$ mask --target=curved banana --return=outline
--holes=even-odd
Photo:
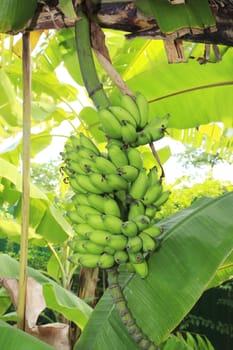
[[[139,231],[142,231],[150,225],[150,218],[144,215],[140,215],[138,216],[133,219],[132,219],[136,224],[138,228]]]
[[[126,263],[127,262],[129,258],[128,253],[124,250],[119,250],[115,252],[114,257],[115,262],[118,264]]]
[[[74,149],[78,149],[81,145],[80,140],[80,138],[73,135],[71,135],[68,140],[71,144]]]
[[[85,148],[89,149],[97,155],[95,156],[99,156],[100,154],[100,152],[98,148],[92,140],[88,137],[82,133],[80,133],[79,138],[79,142],[80,146]],[[78,142],[75,140],[73,140],[73,145],[75,142],[78,147]]]
[[[143,202],[140,200],[136,200],[131,203],[130,204],[128,211],[128,220],[133,220],[137,217],[145,214],[145,208]]]
[[[89,176],[89,181],[91,182],[92,186],[96,188],[96,189],[100,191],[100,193],[105,194],[103,193],[108,193],[112,192],[112,189],[109,184],[106,177],[107,175],[106,176],[98,173],[91,173]]]
[[[156,241],[148,234],[144,231],[139,234],[140,239],[141,237],[142,244],[142,248],[143,252],[148,253],[150,253],[154,251],[157,246]]]
[[[150,206],[146,206],[145,213],[145,215],[149,217],[151,220],[154,219],[155,215],[158,210],[156,209],[158,208],[152,205],[148,205]]]
[[[122,140],[123,140],[125,144],[129,145],[134,143],[137,139],[138,135],[137,136],[136,126],[134,126],[130,123],[126,121],[123,121],[121,127]]]
[[[107,198],[107,195],[104,199],[104,213],[107,215],[112,215],[120,218],[121,216],[121,212],[119,207],[117,201],[112,198],[108,196]]]
[[[97,171],[101,174],[109,174],[116,173],[116,169],[117,169],[115,165],[109,160],[103,157],[100,156],[95,158],[95,164]]]
[[[163,188],[161,183],[159,180],[158,183],[155,185],[149,187],[144,195],[143,200],[144,205],[150,205],[155,203],[160,196],[162,192]]]
[[[129,191],[129,195],[134,199],[142,199],[144,196],[147,190],[148,186],[148,180],[146,171],[144,168],[140,170],[138,175],[134,182],[131,185],[131,187]]]
[[[171,191],[167,190],[168,191],[164,191],[161,195],[153,204],[158,210],[167,200],[168,200],[171,193]]]
[[[140,116],[140,121],[139,126],[142,130],[148,122],[149,116],[149,104],[147,100],[143,94],[139,93],[137,93],[136,96],[136,104],[138,108]]]
[[[122,233],[122,220],[118,217],[111,215],[105,215],[103,218],[104,225],[106,230],[114,234],[118,234],[117,235]]]
[[[98,264],[99,267],[104,269],[107,268],[111,268],[115,263],[115,261],[114,256],[106,253],[104,253],[100,256]]]
[[[138,236],[128,238],[128,240],[126,248],[129,254],[130,253],[135,253],[140,252],[141,248],[142,249],[143,245],[142,238],[141,240],[140,235]]]
[[[79,261],[80,265],[84,266],[85,267],[91,268],[98,267],[99,259],[100,259],[100,255],[96,254],[80,254]]]
[[[81,187],[84,191],[84,193],[89,193],[102,194],[102,191],[99,189],[94,185],[92,183],[89,178],[89,176],[85,175],[78,175],[74,177],[77,183],[77,185]]]
[[[153,238],[155,238],[159,236],[160,234],[161,236],[162,230],[163,232],[162,228],[157,225],[153,225],[149,227],[148,226],[145,230],[141,231],[144,233],[144,232],[146,233]]]
[[[80,224],[81,223],[85,223],[85,220],[79,215],[78,214],[76,210],[74,211],[69,211],[68,210],[67,215],[72,223]]]
[[[84,194],[88,192],[77,182],[77,178],[76,176],[74,177],[70,177],[69,179],[69,183],[71,187],[75,192]],[[85,175],[78,175],[81,176],[87,176]]]
[[[92,214],[98,215],[99,213],[99,211],[97,209],[93,208],[88,205],[79,205],[76,210],[77,214],[81,217],[86,221],[87,220],[87,216],[91,214],[94,215]]]
[[[127,165],[128,165],[128,158],[125,151],[119,146],[115,144],[111,144],[108,148],[108,156],[111,161],[117,168],[120,167]]]
[[[151,168],[148,173],[148,187],[153,186],[157,184],[159,180],[159,176],[157,167],[155,166]]]
[[[113,248],[117,251],[120,251],[125,249],[127,244],[127,238],[125,236],[121,235],[111,235],[108,240],[107,245]]]
[[[110,106],[109,109],[114,115],[118,120],[120,123],[121,125],[123,121],[128,121],[126,122],[130,123],[135,129],[137,125],[135,120],[130,112],[126,109],[120,106]]]
[[[88,158],[86,158],[80,157],[79,162],[78,160],[78,164],[82,171],[86,174],[88,174],[92,172],[97,171],[97,169],[95,165],[94,161]]]
[[[93,232],[94,229],[89,224],[85,223],[80,223],[78,224],[74,224],[73,227],[74,230],[77,235],[82,237],[86,239],[87,239],[90,233]]]
[[[98,113],[99,115],[100,122],[102,126],[103,130],[108,137],[116,139],[121,139],[122,135],[121,134],[121,125],[117,118],[107,109],[100,109]]]
[[[134,221],[132,221],[128,220],[130,221],[126,221],[122,223],[122,232],[125,236],[129,237],[133,237],[137,235],[138,231],[138,227]]]
[[[81,239],[77,239],[77,237],[75,237],[75,238],[68,242],[68,244],[71,249],[74,253],[80,253],[85,254],[86,252],[86,250],[84,246],[86,241],[86,240]]]
[[[143,260],[144,262],[144,257],[142,253],[143,252],[130,253],[130,252],[128,253],[129,257],[129,261],[133,264],[138,264],[142,262]]]
[[[149,144],[153,141],[153,139],[151,135],[148,131],[146,132],[143,130],[137,133],[137,140],[136,140],[134,145],[137,146]]]
[[[132,182],[137,178],[138,174],[138,169],[135,167],[131,165],[126,165],[119,168],[117,168],[117,173],[122,177],[129,182]]]
[[[78,193],[74,195],[71,199],[71,200],[75,207],[76,207],[80,205],[90,205],[90,203],[89,203],[87,195],[83,193]]]
[[[106,200],[104,196],[100,194],[90,193],[86,194],[88,195],[84,195],[86,198],[86,200],[89,205],[90,206],[96,209],[101,213],[104,213],[104,209],[105,203]]]
[[[71,170],[75,172],[73,173],[79,174],[83,174],[84,176],[87,172],[82,169],[79,163],[80,162],[74,161],[69,161],[68,165],[68,169],[72,169]]]
[[[110,231],[100,230],[95,230],[89,234],[89,237],[90,241],[99,245],[105,246],[109,244],[110,243],[108,243],[111,236],[112,235],[108,232]]]
[[[83,242],[83,247],[85,251],[85,253],[92,254],[102,254],[104,251],[104,246],[97,244],[89,240]]]
[[[94,229],[101,230],[105,230],[104,217],[104,215],[102,214],[91,214],[87,215],[86,221],[89,226],[92,227],[92,231]]]
[[[118,174],[109,174],[106,179],[107,183],[110,188],[110,190],[109,192],[125,190],[127,190],[128,186],[128,182],[122,177]]]
[[[145,260],[140,263],[133,264],[134,269],[137,274],[142,278],[148,277],[147,276],[149,271],[148,269],[148,265],[146,260]]]
[[[120,105],[130,113],[133,117],[135,120],[137,128],[138,127],[140,123],[140,113],[138,109],[137,105],[134,99],[128,95],[126,94],[122,94],[120,97]]]
[[[135,148],[131,147],[129,147],[126,152],[127,153],[128,161],[129,165],[133,166],[139,170],[143,169],[143,158],[141,152]]]

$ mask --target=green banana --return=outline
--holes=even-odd
[[[147,260],[146,262],[145,260],[140,263],[139,263],[134,264],[133,262],[133,266],[134,268],[136,273],[142,278],[148,277],[147,276],[149,271],[148,268]]]
[[[72,188],[75,192],[85,194],[86,192],[86,191],[82,186],[78,184],[76,176],[75,178],[70,177],[69,179],[69,183]],[[86,176],[84,175],[78,175],[81,176]]]
[[[149,116],[149,104],[147,100],[143,94],[139,93],[136,94],[136,99],[135,101],[139,111],[140,117],[140,121],[139,125],[140,129],[143,129],[148,122]]]
[[[159,182],[155,185],[149,187],[144,195],[143,200],[144,205],[150,205],[154,203],[159,198],[161,194],[163,189],[162,185],[160,181],[157,181]]]
[[[111,187],[108,182],[107,179],[107,175],[103,175],[98,173],[93,173],[91,174],[90,174],[89,178],[93,186],[97,188],[102,194],[107,193],[111,193],[112,191]]]
[[[142,248],[143,252],[148,253],[150,253],[154,251],[157,246],[157,245],[154,239],[148,234],[144,231],[139,234],[140,239],[141,237],[142,244]]]
[[[160,228],[158,225],[153,225],[149,227],[147,227],[144,231],[143,229],[142,233],[147,233],[147,235],[152,236],[150,237],[155,238],[159,236],[162,232],[161,226]]]
[[[103,130],[108,137],[116,139],[121,139],[122,135],[121,134],[121,125],[117,118],[107,109],[100,109],[98,113],[99,115],[100,122],[102,126]]]
[[[156,166],[152,167],[149,171],[148,176],[148,187],[150,187],[156,185],[158,182],[159,181],[158,170]]]
[[[85,240],[81,239],[72,239],[72,240],[68,242],[68,244],[71,249],[74,253],[80,253],[85,254],[86,252],[86,250],[84,246],[84,242],[86,242]]]
[[[158,201],[156,201],[152,204],[158,209],[168,200],[171,193],[171,191],[167,190],[168,191],[164,191],[161,195],[157,200]]]
[[[95,165],[94,161],[88,158],[84,158],[80,157],[78,164],[83,172],[86,174],[90,174],[89,173],[97,171],[97,169]]]
[[[140,238],[140,234],[139,236],[131,237],[128,238],[128,240],[126,248],[129,253],[136,253],[140,251],[142,249],[143,245],[142,239]]]
[[[107,181],[106,181],[109,187],[110,187],[110,191],[109,192],[125,190],[127,190],[128,186],[128,182],[122,177],[118,174],[110,174],[105,176]]]
[[[128,158],[125,151],[119,146],[115,144],[111,144],[108,148],[108,156],[111,161],[117,168],[120,167],[127,165],[128,165]]]
[[[83,193],[78,193],[74,195],[71,199],[72,203],[76,206],[83,205],[89,205],[89,203],[87,195]]]
[[[79,205],[76,210],[77,214],[81,217],[86,221],[87,220],[87,216],[91,214],[93,215],[94,214],[99,214],[99,211],[97,209],[93,208],[88,205]]]
[[[134,221],[126,221],[122,223],[122,232],[125,236],[129,237],[133,237],[137,235],[138,231],[138,227]]]
[[[73,172],[77,174],[81,174],[85,175],[87,172],[82,169],[79,163],[80,162],[74,161],[69,161],[68,168],[73,171],[75,171]]]
[[[106,230],[114,234],[121,234],[122,232],[122,221],[119,217],[111,215],[105,215],[103,218],[104,225]]]
[[[122,140],[123,140],[125,144],[129,145],[134,143],[137,139],[138,134],[137,136],[136,126],[134,126],[130,123],[126,121],[123,121],[121,127]]]
[[[124,108],[120,106],[110,106],[109,109],[113,115],[117,118],[121,125],[123,121],[128,121],[126,122],[130,123],[135,129],[137,125],[135,120],[130,112]]]
[[[72,150],[71,151],[64,153],[62,153],[62,158],[67,162],[73,161],[78,162],[80,158],[79,153],[78,155],[78,150],[77,152]]]
[[[143,167],[143,158],[141,152],[140,153],[137,149],[130,147],[127,149],[127,153],[128,161],[129,165],[133,166],[139,170],[141,170]]]
[[[83,247],[86,253],[95,254],[102,254],[104,251],[104,246],[97,244],[89,240],[83,242]]]
[[[80,138],[73,135],[71,135],[68,140],[71,144],[74,149],[78,149],[81,145],[80,140]]]
[[[109,246],[105,246],[104,249],[104,253],[111,254],[109,255],[114,255],[116,253],[116,249],[114,249],[114,248]]]
[[[128,211],[128,220],[133,220],[140,215],[144,215],[145,213],[145,208],[143,202],[140,200],[136,200],[131,203],[130,204]]]
[[[90,206],[96,209],[101,213],[104,213],[104,208],[106,199],[105,198],[103,195],[99,195],[94,193],[90,193],[85,196],[87,201],[89,205]]]
[[[148,128],[149,129],[150,127],[157,128],[155,127],[160,128],[166,129],[167,125],[168,127],[168,122],[170,115],[168,114],[166,115],[162,118],[156,116],[152,118],[149,122],[145,127],[144,130]]]
[[[121,216],[121,212],[117,202],[112,198],[108,196],[107,198],[107,195],[104,199],[104,213],[107,215],[112,215],[120,218]]]
[[[115,252],[114,257],[115,262],[118,264],[126,263],[127,262],[129,258],[128,253],[124,250],[119,250]]]
[[[143,252],[130,253],[129,251],[128,255],[129,257],[129,261],[134,264],[138,264],[142,262],[143,260],[144,262],[144,257],[142,253]]]
[[[126,165],[119,168],[117,168],[117,173],[122,177],[129,182],[133,182],[136,178],[138,175],[138,169],[135,167],[130,165]]]
[[[131,185],[131,187],[129,191],[130,196],[134,199],[142,199],[144,196],[147,190],[148,186],[148,181],[147,174],[145,168],[144,168],[140,170],[138,175],[134,182]]]
[[[152,137],[149,132],[145,133],[143,129],[142,131],[138,132],[137,135],[137,139],[133,145],[133,146],[137,147],[137,146],[149,144],[153,141]]]
[[[149,127],[149,124],[147,129],[146,127],[143,131],[145,139],[148,138],[149,142],[146,143],[149,143],[154,142],[163,138],[165,133],[165,129],[162,127],[158,128],[153,126]],[[137,138],[137,143],[139,146],[142,143],[138,143],[139,142],[139,138]],[[142,141],[142,138],[141,139]]]
[[[154,205],[150,205],[146,207],[145,211],[145,215],[149,217],[151,219],[153,219],[154,218],[157,211],[157,207],[153,206]]]
[[[89,240],[99,245],[106,246],[108,243],[111,236],[111,235],[108,231],[102,230],[95,230],[89,234]]]
[[[98,264],[99,267],[104,269],[107,268],[111,268],[115,263],[114,256],[106,253],[103,253],[100,257]]]
[[[80,265],[84,266],[85,267],[91,268],[98,267],[99,259],[100,259],[100,255],[96,254],[97,255],[91,254],[80,254],[79,261]]]
[[[88,238],[89,233],[93,231],[94,230],[89,224],[85,223],[81,223],[77,224],[74,224],[73,227],[76,234],[77,232],[77,235],[82,237],[84,238]]]
[[[94,229],[101,230],[105,230],[104,217],[104,215],[102,214],[96,214],[92,215],[87,215],[86,221],[88,222],[86,223],[92,227],[92,231]]]
[[[93,153],[95,153],[96,156],[99,156],[100,154],[100,152],[98,148],[92,140],[88,137],[82,133],[80,133],[79,138],[80,146],[84,148],[90,149]]]
[[[81,223],[85,223],[85,220],[79,215],[78,214],[76,210],[74,211],[69,211],[67,212],[67,216],[68,216],[72,223],[80,224]]]
[[[136,122],[136,126],[138,127],[140,123],[140,114],[136,103],[134,99],[128,95],[124,94],[122,94],[120,98],[120,105],[125,109],[132,115]]]
[[[138,228],[139,231],[142,231],[150,225],[150,218],[144,215],[140,215],[136,217],[133,220],[136,224]]]
[[[102,191],[99,189],[94,185],[92,183],[89,178],[89,176],[85,175],[77,175],[75,178],[78,185],[79,186],[84,190],[84,193],[89,193],[102,194]]]
[[[125,236],[121,235],[111,235],[108,240],[107,244],[108,246],[113,248],[117,251],[120,251],[125,249],[127,244],[127,238]]]
[[[101,174],[109,174],[116,173],[116,169],[117,169],[115,165],[109,160],[103,157],[100,156],[95,158],[95,164],[97,171]]]
[[[83,255],[84,254],[79,253],[75,253],[71,255],[68,257],[68,259],[69,261],[75,264],[80,264],[80,260]]]

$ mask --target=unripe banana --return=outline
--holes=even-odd
[[[112,190],[107,180],[107,175],[103,175],[98,173],[93,173],[89,175],[89,178],[93,187],[94,187],[98,190],[103,194],[112,192]]]
[[[126,152],[127,153],[128,161],[129,165],[133,166],[139,170],[141,170],[143,167],[143,158],[141,152],[140,153],[137,149],[130,147],[129,147]]]
[[[78,151],[74,151],[72,150],[70,151],[65,152],[67,153],[62,153],[62,157],[65,161],[69,163],[69,161],[71,161],[78,162],[80,158],[79,154],[78,156]]]
[[[125,190],[129,189],[128,188],[128,182],[124,178],[117,174],[108,174],[110,175],[106,175],[106,178],[108,186],[110,186],[110,190],[109,192]]]
[[[128,220],[133,220],[137,217],[145,214],[145,207],[142,201],[140,200],[136,200],[131,203],[130,204],[128,211]]]
[[[105,268],[111,268],[115,263],[115,261],[113,255],[107,254],[108,253],[103,253],[100,257],[98,265],[99,267],[104,269]]]
[[[77,154],[80,160],[80,158],[84,158],[92,160],[96,157],[96,154],[91,150],[87,148],[81,147],[77,150]]]
[[[104,253],[106,253],[113,256],[116,252],[116,248],[115,250],[114,248],[109,246],[105,246],[104,249]]]
[[[71,187],[75,192],[85,194],[87,191],[80,185],[79,184],[77,181],[77,177],[73,178],[75,177],[70,177],[69,179],[69,183]],[[84,175],[78,175],[81,176],[86,176]]]
[[[139,231],[142,231],[146,229],[150,224],[150,218],[144,215],[140,215],[136,217],[133,220],[136,224],[138,228]]]
[[[162,228],[157,225],[153,225],[149,227],[148,227],[144,230],[141,232],[143,233],[145,232],[146,233],[153,238],[155,238],[159,236],[162,232]]]
[[[70,219],[72,223],[80,224],[81,223],[85,223],[85,220],[78,214],[76,210],[74,211],[69,211],[68,210],[67,215]]]
[[[87,195],[82,193],[78,193],[76,194],[71,198],[72,202],[75,206],[76,207],[80,205],[89,205],[89,203]]]
[[[129,165],[125,165],[125,166],[118,168],[117,169],[117,173],[122,177],[129,182],[132,182],[137,178],[138,174],[138,169],[136,167]]]
[[[125,249],[127,244],[127,238],[125,236],[121,235],[111,235],[108,240],[107,245],[108,243],[108,246],[113,248],[117,251],[120,251]]]
[[[120,102],[121,106],[127,110],[132,115],[136,122],[137,127],[140,123],[140,114],[138,108],[134,99],[128,95],[124,94],[124,95],[122,94],[120,98]]]
[[[149,114],[149,105],[147,100],[143,94],[139,93],[137,94],[136,95],[136,104],[138,108],[140,116],[140,121],[139,126],[142,130],[148,122]]]
[[[143,130],[137,133],[137,140],[135,142],[134,146],[138,146],[143,145],[150,144],[153,140],[152,136],[147,131],[147,133]]]
[[[69,141],[74,149],[75,149],[79,148],[81,144],[80,143],[80,138],[77,137],[73,135],[71,135],[68,140],[69,140]]]
[[[99,156],[100,154],[100,152],[98,148],[92,140],[88,137],[82,133],[81,132],[79,138],[80,146],[88,149],[89,149],[97,155],[95,156]]]
[[[125,263],[127,262],[129,258],[128,253],[124,250],[118,250],[114,255],[114,259],[118,265],[119,264]]]
[[[89,178],[89,176],[85,175],[78,175],[74,177],[78,185],[79,186],[87,193],[91,193],[100,194],[103,192],[94,185],[92,183]]]
[[[137,127],[136,122],[131,113],[124,108],[120,106],[110,106],[109,109],[114,115],[118,120],[120,123],[121,125],[122,123],[122,121],[126,121],[131,124],[135,129]]]
[[[97,171],[101,174],[109,174],[116,173],[116,169],[117,169],[115,165],[109,160],[103,157],[100,156],[95,158],[95,164]]]
[[[94,229],[101,230],[105,230],[104,217],[104,215],[103,214],[99,214],[97,215],[88,215],[86,220],[88,224],[89,225]]]
[[[143,198],[143,202],[145,205],[149,205],[154,204],[161,195],[162,191],[162,185],[160,181],[155,185],[151,186],[147,189],[147,190]]]
[[[148,267],[147,260],[146,262],[145,260],[140,263],[133,264],[134,270],[135,268],[135,272],[142,278],[143,278],[147,277],[149,270],[148,272]]]
[[[129,191],[130,196],[134,199],[142,199],[144,196],[147,190],[148,186],[148,180],[146,171],[144,168],[140,170],[138,175],[136,179],[131,185],[131,187]]]
[[[85,223],[81,223],[79,224],[74,224],[73,226],[74,230],[77,234],[77,235],[87,239],[91,231],[92,233],[94,229],[89,224]]]
[[[99,116],[100,122],[102,126],[103,130],[108,137],[116,139],[121,139],[121,125],[117,118],[108,110],[106,109],[102,109],[100,110],[99,111]]]
[[[93,242],[99,245],[106,246],[108,243],[109,245],[109,240],[111,236],[111,235],[108,231],[100,230],[95,230],[89,234],[89,239]]]
[[[145,210],[145,215],[149,217],[151,219],[153,219],[154,218],[157,211],[157,208],[155,206],[151,205],[149,206],[147,206]]]
[[[137,135],[136,126],[134,126],[128,122],[124,121],[123,120],[121,127],[122,140],[123,140],[125,144],[129,145],[134,143],[137,139]]]
[[[97,209],[93,208],[88,205],[79,205],[76,210],[77,214],[81,217],[86,221],[87,221],[87,219],[88,215],[92,214],[93,216],[93,214],[98,215],[99,213],[99,211]]]
[[[165,115],[165,116],[161,118],[156,116],[151,119],[145,127],[144,130],[147,129],[152,128],[150,127],[155,128],[161,128],[165,130],[168,125],[168,123],[170,115],[169,114]]]
[[[88,158],[83,158],[81,156],[78,162],[78,164],[85,174],[88,174],[92,172],[98,171],[95,164],[94,160],[92,160]]]
[[[152,167],[149,171],[148,176],[148,187],[150,187],[156,185],[158,182],[159,181],[158,170],[156,166]]]
[[[85,175],[86,173],[87,172],[83,170],[78,162],[79,161],[69,161],[68,166],[69,169],[73,171],[73,172],[77,174],[81,174]]]
[[[122,220],[118,217],[111,215],[105,215],[103,218],[104,225],[106,230],[114,234],[121,234],[122,232]]]
[[[138,231],[138,227],[134,221],[126,221],[122,223],[122,232],[125,236],[129,237],[133,237],[137,235]]]
[[[129,261],[134,264],[138,264],[142,262],[143,260],[144,262],[144,257],[142,253],[143,252],[130,253],[129,251],[128,255],[129,257]]]
[[[146,140],[147,137],[150,141],[149,143],[157,141],[164,137],[165,131],[166,130],[161,127],[160,128],[151,126],[149,129],[149,127],[143,130],[144,136]],[[139,138],[137,138],[137,145],[141,144],[139,143]],[[141,139],[142,141],[142,138]]]
[[[84,242],[86,242],[86,240],[81,239],[77,239],[77,237],[75,237],[75,238],[68,242],[68,244],[71,249],[74,253],[80,253],[85,254],[86,252],[86,250],[84,246]]]
[[[97,255],[91,254],[80,254],[79,261],[80,265],[81,265],[85,267],[91,268],[98,267],[99,259],[100,259],[100,255],[96,254]]]
[[[113,198],[109,197],[105,197],[104,200],[104,213],[107,215],[112,215],[120,218],[121,214],[120,208],[119,207],[117,203]]]
[[[83,242],[83,247],[85,251],[85,253],[96,254],[96,255],[101,254],[104,252],[104,246],[97,244],[89,240]]]
[[[78,264],[80,264],[80,261],[83,255],[84,254],[79,253],[75,253],[75,254],[70,255],[68,258],[69,261],[77,265]]]
[[[154,206],[158,209],[167,201],[170,195],[171,191],[167,190],[168,191],[164,191],[158,199],[158,200],[153,203]]]
[[[120,167],[127,165],[128,165],[128,158],[125,151],[121,149],[122,148],[116,145],[117,144],[112,144],[112,145],[108,147],[108,154],[109,158],[111,161],[117,168]]]
[[[87,195],[85,195],[87,201],[89,205],[90,206],[96,209],[101,213],[104,213],[104,208],[106,199],[105,198],[103,195],[99,195],[94,193],[90,193]]]
[[[142,249],[143,245],[142,240],[139,234],[139,236],[132,237],[128,238],[128,240],[126,248],[129,253],[136,253],[140,251]]]
[[[148,253],[150,253],[154,251],[157,246],[157,245],[154,239],[144,231],[139,234],[140,239],[141,237],[142,243],[142,248],[143,252]]]

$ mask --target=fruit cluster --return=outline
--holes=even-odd
[[[72,199],[75,209],[67,213],[75,232],[75,236],[69,243],[73,255],[69,258],[74,262],[86,267],[110,268],[115,265],[125,263],[130,269],[134,269],[141,277],[145,277],[148,272],[147,262],[145,256],[155,250],[159,243],[156,237],[160,235],[161,231],[154,221],[156,212],[169,196],[169,191],[164,191],[156,166],[146,172],[141,153],[137,148],[138,145],[150,143],[159,139],[164,135],[167,118],[155,118],[148,122],[148,104],[143,95],[138,94],[135,101],[127,95],[121,95],[121,105],[113,106],[99,111],[100,124],[107,137],[106,152],[101,152],[92,140],[82,133],[77,136],[71,136],[65,146],[62,156],[65,164],[63,168],[69,179],[69,183],[75,194]]]

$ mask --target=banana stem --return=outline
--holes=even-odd
[[[112,267],[114,268],[108,269],[108,287],[109,289],[118,313],[129,334],[138,346],[140,349],[147,350],[159,350],[159,348],[150,340],[148,338],[142,331],[138,326],[130,311],[128,307],[122,290],[120,286],[118,278],[119,274],[116,267]]]
[[[76,21],[75,28],[75,36],[77,53],[81,72],[84,83],[90,98],[92,99],[94,103],[97,108],[106,108],[109,104],[109,100],[105,92],[97,74],[92,52],[90,36],[90,25],[89,21],[87,17],[80,8],[77,10],[79,19]]]
[[[159,165],[161,170],[161,174],[160,179],[163,180],[161,179],[165,177],[165,173],[161,162],[157,152],[154,146],[153,142],[149,144],[150,147],[153,155],[156,160],[157,161]]]
[[[29,217],[30,195],[30,130],[31,126],[30,122],[31,112],[31,70],[30,47],[30,34],[28,32],[23,34],[23,149],[22,184],[22,219],[21,230],[20,253],[19,287],[18,306],[18,319],[17,324],[18,328],[24,330],[25,328],[25,314],[26,304],[27,282],[27,270],[28,244]]]

